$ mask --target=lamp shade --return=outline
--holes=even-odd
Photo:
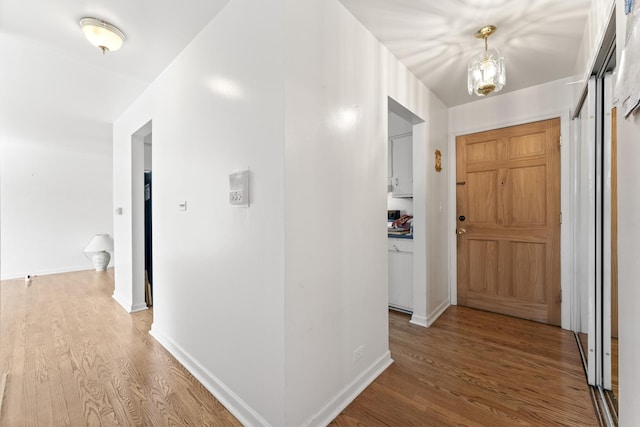
[[[80,22],[83,32],[88,41],[95,46],[100,48],[103,52],[110,51],[116,51],[121,47],[125,38],[124,33],[119,29],[113,25],[100,19],[87,17],[80,20]]]
[[[111,237],[107,234],[96,234],[91,240],[84,250],[85,253],[97,252],[108,251],[113,251],[114,246],[113,245],[113,241]]]

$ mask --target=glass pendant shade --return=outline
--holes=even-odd
[[[504,59],[498,49],[492,48],[473,56],[469,62],[468,67],[468,93],[486,97],[489,93],[501,91],[506,82],[506,73]]]
[[[476,38],[480,38],[484,40],[485,47],[484,51],[472,57],[468,64],[468,92],[470,95],[475,94],[479,96],[485,96],[493,92],[498,92],[503,88],[506,82],[506,73],[504,59],[499,50],[494,48],[488,49],[488,37],[496,31],[497,27],[489,25],[478,30],[475,35]]]

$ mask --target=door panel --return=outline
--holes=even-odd
[[[546,299],[545,279],[546,265],[546,252],[544,244],[532,243],[513,242],[511,245],[511,252],[512,279],[510,283],[513,287],[513,292],[510,296],[524,300],[529,300],[539,303],[545,303]]]
[[[509,175],[511,183],[508,187],[509,193],[507,199],[509,203],[510,212],[508,225],[530,227],[530,226],[543,227],[546,223],[546,188],[545,184],[546,170],[545,166],[536,166],[534,167],[515,168],[509,171]]]
[[[470,263],[469,268],[469,285],[470,290],[478,292],[485,292],[492,295],[497,295],[498,271],[498,241],[486,241],[474,240],[469,242]]]
[[[497,160],[498,149],[498,145],[496,140],[490,140],[486,141],[482,141],[471,143],[466,146],[467,159],[468,163],[473,163],[477,162]]]
[[[534,155],[545,155],[545,133],[537,133],[539,134],[526,135],[509,138],[509,158],[513,160]]]
[[[560,215],[559,118],[457,137],[457,175],[458,277],[458,298],[459,304],[557,325],[560,325]]]
[[[469,173],[467,176],[467,185],[469,189],[468,200],[468,216],[475,219],[476,224],[496,224],[497,220],[497,206],[498,206],[496,185],[497,175],[496,171]]]

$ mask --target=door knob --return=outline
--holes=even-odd
[[[462,235],[466,233],[466,229],[464,228],[458,228],[456,231],[457,235]]]

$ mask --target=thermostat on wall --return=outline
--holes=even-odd
[[[229,193],[229,201],[231,205],[241,207],[249,207],[249,170],[243,170],[245,171],[234,172],[229,175],[230,192]]]

